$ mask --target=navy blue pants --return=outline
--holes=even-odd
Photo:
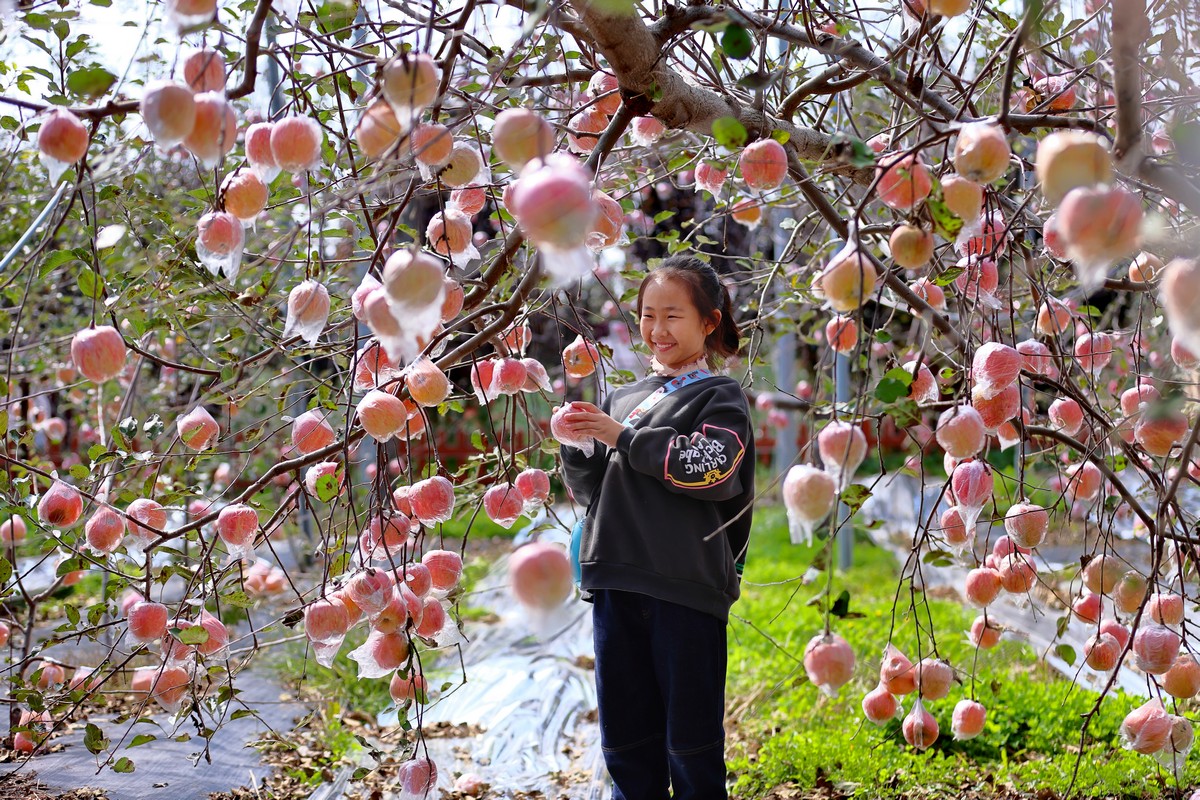
[[[726,622],[712,615],[642,594],[612,590],[595,590],[593,616],[599,717],[603,755],[614,784],[614,800],[721,800],[726,799],[723,718],[727,657]]]

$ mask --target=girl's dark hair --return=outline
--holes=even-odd
[[[716,364],[738,353],[740,348],[740,334],[734,317],[731,298],[727,289],[712,266],[693,256],[677,255],[668,258],[646,275],[639,288],[636,309],[640,318],[644,291],[652,282],[661,283],[673,279],[682,281],[687,287],[693,303],[703,320],[712,320],[720,311],[720,321],[711,333],[705,338],[706,356]]]

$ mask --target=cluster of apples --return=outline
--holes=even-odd
[[[862,708],[865,717],[874,724],[883,725],[904,714],[899,697],[915,693],[917,697],[911,709],[902,722],[902,733],[907,743],[920,750],[929,749],[941,733],[936,719],[926,708],[927,703],[943,699],[948,696],[956,677],[954,670],[946,661],[932,657],[925,657],[915,664],[895,646],[889,644],[885,649],[881,663],[878,686],[863,697]],[[970,740],[982,732],[986,719],[987,709],[973,698],[963,698],[956,703],[951,716],[951,730],[955,740]]]

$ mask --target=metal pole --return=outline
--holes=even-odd
[[[852,524],[848,524],[849,508],[843,503],[839,501],[837,509],[837,528],[838,532],[837,564],[840,569],[845,570],[852,566],[854,537]],[[838,352],[835,362],[836,403],[840,404],[850,401],[850,361],[847,355]]]
[[[773,355],[773,365],[776,383],[782,391],[792,391],[796,381],[796,336],[790,332],[783,335],[775,344],[775,351]],[[787,424],[778,432],[773,451],[773,471],[785,470],[796,458],[798,453],[797,441],[799,425],[798,411],[787,414]]]
[[[55,193],[43,208],[40,213],[0,262],[0,275],[4,272],[20,252],[25,245],[51,214],[72,184],[62,182]]]
[[[268,101],[268,118],[273,121],[277,119],[282,112],[284,101],[282,85],[283,81],[279,66],[275,58],[267,58],[267,80],[270,87],[270,93]],[[269,21],[266,32],[269,50],[273,51],[277,40],[277,25]],[[256,65],[247,65],[247,69],[256,67]]]
[[[781,336],[774,344],[772,363],[776,385],[781,391],[792,392],[796,383],[796,353],[797,345],[795,333],[790,331]],[[784,469],[794,461],[797,455],[798,449],[796,444],[799,426],[797,413],[787,413],[787,424],[779,430],[774,447],[772,469],[777,472]],[[789,240],[789,231],[774,224],[772,238],[775,258],[779,259],[783,256]]]

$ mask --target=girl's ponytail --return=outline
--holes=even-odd
[[[722,283],[723,306],[721,310],[721,321],[717,327],[706,340],[706,345],[709,351],[722,359],[736,355],[740,349],[740,333],[734,315],[730,293]]]

